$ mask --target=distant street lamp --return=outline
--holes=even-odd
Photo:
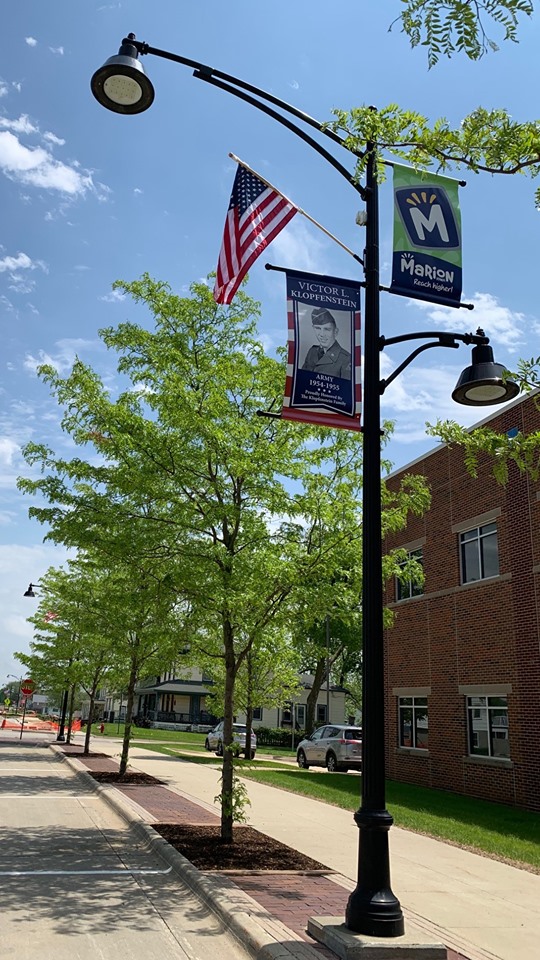
[[[404,933],[404,919],[399,902],[391,890],[388,837],[393,820],[385,805],[385,748],[384,687],[380,398],[386,387],[424,350],[437,346],[457,348],[460,342],[474,345],[471,365],[462,373],[452,395],[456,402],[479,406],[503,402],[517,395],[519,387],[505,378],[503,366],[495,363],[489,341],[481,329],[474,334],[428,332],[389,338],[380,337],[379,228],[377,168],[377,144],[367,141],[363,152],[357,151],[331,129],[293,106],[246,82],[196,61],[152,47],[129,34],[122,42],[118,55],[111,57],[92,76],[91,88],[96,99],[107,109],[120,114],[137,114],[147,109],[154,100],[154,89],[139,60],[139,55],[154,55],[192,68],[195,76],[245,101],[291,130],[336,169],[360,195],[366,204],[366,238],[364,259],[365,287],[363,414],[363,573],[362,596],[363,646],[363,744],[362,803],[354,818],[360,830],[357,887],[350,896],[346,914],[346,925],[353,931],[379,937],[397,937]],[[273,107],[293,116],[357,157],[366,158],[366,180],[365,187],[328,151],[294,122]],[[387,346],[413,339],[432,340],[416,348],[384,382],[380,378],[380,352]]]
[[[65,728],[68,703],[69,690],[67,687],[63,693],[60,721],[58,733],[56,739],[57,742],[65,742]],[[23,595],[24,597],[33,598],[39,596],[40,590],[36,594],[37,585],[31,582]]]
[[[21,686],[23,679],[23,677],[19,677],[15,675],[9,674],[8,673],[7,678],[12,678],[18,681],[17,702],[16,701],[15,715],[17,715],[19,707],[20,700]]]

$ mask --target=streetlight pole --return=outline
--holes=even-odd
[[[22,680],[24,678],[9,674],[8,673],[7,678],[12,678],[18,681],[17,702],[16,701],[15,715],[19,714],[18,713],[19,706]]]
[[[60,720],[58,733],[56,739],[57,742],[65,742],[65,726],[68,702],[69,689],[65,688],[63,695]],[[29,598],[34,598],[39,595],[40,590],[36,593],[37,585],[31,582],[22,596]]]
[[[363,574],[362,597],[363,625],[363,746],[362,803],[354,817],[360,832],[357,887],[349,899],[346,914],[347,927],[352,931],[379,937],[397,937],[404,933],[403,916],[399,902],[391,890],[388,834],[393,821],[385,805],[385,747],[382,554],[380,397],[387,385],[423,350],[436,346],[457,347],[458,341],[474,344],[472,364],[461,376],[453,395],[457,402],[482,405],[505,401],[518,393],[518,387],[504,379],[504,367],[494,363],[488,338],[480,331],[475,335],[427,333],[386,339],[379,334],[379,224],[376,144],[367,142],[365,152],[357,151],[322,123],[274,96],[235,77],[188,58],[152,47],[129,34],[122,42],[119,52],[94,73],[91,83],[92,93],[102,105],[116,113],[137,114],[147,109],[154,101],[154,89],[138,57],[150,54],[193,68],[195,78],[204,80],[245,101],[287,127],[333,166],[361,196],[366,205],[363,421]],[[293,121],[277,110],[293,116],[357,157],[366,156],[366,184],[364,189],[334,156]],[[380,379],[380,351],[387,345],[417,338],[434,340],[415,349],[384,383]]]
[[[360,832],[357,887],[350,896],[346,911],[346,924],[350,930],[375,936],[395,937],[404,933],[404,920],[400,905],[390,886],[389,832],[393,820],[385,805],[385,743],[382,556],[381,453],[379,371],[380,333],[378,185],[376,175],[376,156],[374,143],[367,143],[366,193],[365,306],[363,404],[363,468],[362,523],[363,550],[362,573],[363,691],[362,722],[362,802],[354,817]]]
[[[69,689],[67,687],[64,691],[63,695],[60,720],[58,734],[56,740],[58,742],[65,742],[65,727],[67,711],[69,693]]]

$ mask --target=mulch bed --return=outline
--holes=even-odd
[[[89,770],[88,772],[93,779],[100,783],[126,785],[130,784],[143,785],[164,785],[164,782],[148,774],[138,771],[127,771],[122,775],[116,771],[93,771]]]
[[[219,826],[179,824],[153,823],[152,827],[172,846],[194,865],[197,869],[207,871],[233,870],[246,871],[301,871],[306,872],[317,871],[332,872],[328,867],[264,834],[249,826],[238,826],[233,829],[233,844],[224,843],[221,839]]]

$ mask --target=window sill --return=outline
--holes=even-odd
[[[513,761],[509,758],[500,758],[471,755],[463,757],[465,764],[485,766],[504,768],[508,769],[513,768]]]
[[[429,749],[422,748],[397,747],[395,753],[398,755],[406,755],[415,757],[430,758]]]
[[[498,574],[490,577],[485,577],[474,580],[466,581],[461,583],[460,586],[463,589],[474,588],[472,587],[496,583],[502,580],[506,580],[510,579],[510,575],[506,574]]]
[[[402,597],[393,601],[396,604],[402,604],[408,602],[420,600],[424,598],[426,594],[422,593],[411,596],[407,597]]]

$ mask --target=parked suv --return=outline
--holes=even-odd
[[[219,756],[223,756],[223,735],[224,721],[221,721],[216,727],[207,734],[205,741],[205,750],[213,751]],[[245,754],[246,740],[246,724],[233,723],[233,750],[236,757],[241,753]],[[256,735],[252,730],[251,735],[251,758],[254,758],[257,745]]]
[[[347,772],[349,768],[354,769],[360,769],[362,761],[362,728],[348,725],[329,724],[315,730],[309,737],[301,741],[297,749],[297,762],[300,768],[307,769],[311,766],[324,766],[331,772],[340,771]]]

